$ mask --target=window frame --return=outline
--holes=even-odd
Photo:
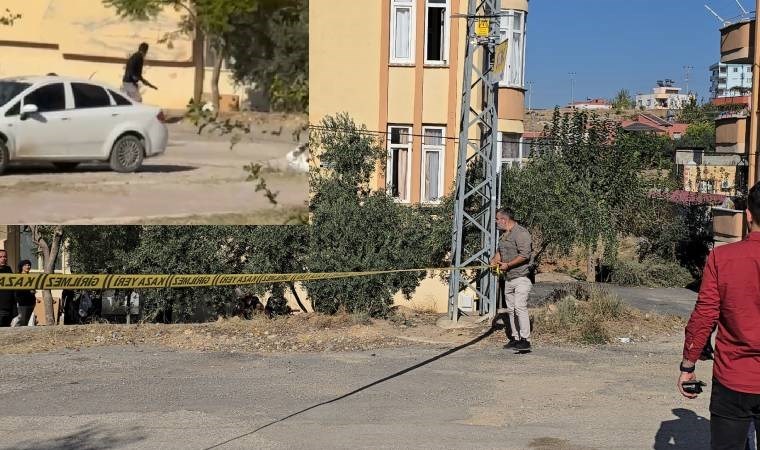
[[[450,44],[450,0],[445,0],[442,2],[430,3],[435,0],[425,0],[425,17],[424,50],[424,64],[431,66],[448,66],[450,58],[449,50]],[[429,59],[428,50],[429,40],[429,15],[430,9],[444,9],[444,15],[442,37],[441,60],[433,60]]]
[[[64,101],[63,108],[59,109],[51,110],[47,110],[43,111],[36,103],[28,103],[31,104],[35,104],[39,109],[38,113],[42,114],[47,113],[55,113],[65,111],[70,109],[69,103],[69,92],[70,86],[67,86],[67,83],[60,81],[56,81],[52,82],[43,84],[33,87],[31,91],[23,95],[21,102],[21,106],[22,108],[27,105],[27,98],[31,95],[44,88],[56,85],[60,85],[63,89]],[[73,97],[71,100],[73,104]]]
[[[128,98],[128,97],[115,91],[111,89],[106,89],[112,101],[112,106],[117,107],[124,107],[133,106],[133,104]],[[128,103],[121,104],[118,102],[117,98],[122,98]]]
[[[511,87],[524,89],[525,83],[526,51],[527,29],[526,31],[527,19],[527,13],[521,10],[507,9],[503,9],[503,14],[499,21],[500,39],[500,43],[507,39],[509,43],[508,45],[506,61],[504,72],[501,76],[499,83],[499,87]],[[519,33],[521,38],[520,59],[520,78],[519,83],[513,83],[510,81],[511,61],[515,48],[512,37],[515,33],[514,27],[505,25],[509,21],[511,25],[510,17],[514,18],[515,14],[519,14],[521,27]]]
[[[446,144],[447,142],[446,135],[446,126],[438,125],[424,125],[422,129],[421,169],[420,178],[420,203],[429,204],[441,204],[441,199],[445,196],[444,189],[445,163]],[[425,181],[427,173],[427,167],[425,163],[425,157],[428,152],[433,152],[438,153],[438,190],[439,196],[433,200],[427,200],[428,196],[425,187]],[[441,144],[425,144],[425,140],[428,130],[437,130],[441,132]]]
[[[389,56],[390,64],[399,65],[415,65],[416,34],[416,0],[388,0],[391,2],[390,21],[390,41]],[[394,55],[396,36],[396,9],[409,8],[410,12],[410,27],[409,58],[400,58]]]
[[[92,83],[78,82],[71,82],[70,85],[72,95],[73,107],[74,110],[86,110],[102,108],[108,108],[113,106],[114,102],[107,88]],[[90,106],[79,106],[77,103],[77,99],[75,89],[77,85],[95,88],[102,90],[108,102],[108,105]]]
[[[504,167],[505,165],[522,167],[523,163],[526,158],[524,155],[524,136],[518,133],[499,132],[497,141],[499,152],[498,151],[500,167]],[[503,145],[507,142],[514,142],[514,139],[507,139],[507,134],[513,137],[517,137],[517,158],[507,158],[503,156]]]
[[[411,187],[412,171],[413,149],[414,142],[413,129],[413,125],[401,124],[389,124],[387,130],[387,150],[386,173],[386,193],[400,203],[411,203]],[[396,149],[403,149],[407,150],[406,175],[406,199],[399,196],[393,196],[393,186],[392,182],[395,175],[393,168],[393,151]],[[392,129],[405,129],[409,140],[407,144],[392,144]]]

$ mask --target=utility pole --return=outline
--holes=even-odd
[[[534,83],[532,81],[528,81],[530,82],[527,82],[528,86],[528,110],[529,112],[532,111],[531,104],[531,97]]]
[[[500,35],[499,25],[501,10],[501,0],[469,0],[468,5],[463,83],[455,197],[455,206],[452,238],[453,268],[449,284],[448,318],[456,322],[460,316],[459,301],[460,293],[467,291],[473,294],[481,315],[493,315],[496,311],[497,279],[489,268],[491,256],[495,250],[497,233],[495,219],[499,187],[498,167],[499,157],[497,142],[498,124],[498,83],[502,74],[493,72],[495,51]],[[467,278],[460,268],[474,265],[480,266]]]
[[[689,87],[690,71],[693,70],[693,66],[691,66],[685,65],[687,66],[683,66],[683,68],[685,72],[685,89],[687,95],[689,92]]]
[[[574,104],[574,78],[576,74],[575,72],[568,72],[568,74],[570,78],[570,99],[571,97],[570,103],[570,107],[572,108]]]

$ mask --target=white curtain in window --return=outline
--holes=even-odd
[[[440,152],[436,151],[427,151],[425,155],[425,201],[434,201],[439,199],[440,195],[439,189],[440,163]]]
[[[404,200],[408,200],[407,185],[407,177],[408,151],[404,149],[399,149],[397,155],[398,153],[398,171],[397,180],[398,184],[397,189],[398,189],[399,199]]]
[[[394,42],[394,58],[399,59],[411,59],[411,24],[412,26],[411,8],[407,7],[395,7],[395,19]]]
[[[522,86],[522,34],[517,32],[513,32],[511,41],[509,44],[511,48],[510,50],[510,58],[508,72],[509,72],[508,79],[508,84],[513,85]]]

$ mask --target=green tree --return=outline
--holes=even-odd
[[[689,102],[680,111],[677,118],[680,123],[694,124],[703,123],[709,123],[714,121],[718,112],[716,107],[710,103],[699,104],[696,98],[692,97]]]
[[[616,112],[620,112],[623,110],[630,109],[634,108],[635,102],[629,91],[626,89],[620,89],[611,103]]]
[[[160,274],[214,274],[227,273],[230,269],[235,270],[237,264],[224,250],[222,243],[226,235],[224,227],[208,226],[203,227],[191,226],[149,226],[142,229],[139,245],[131,252],[125,264],[127,273]],[[197,313],[207,311],[223,315],[226,303],[234,299],[234,287],[200,287],[198,288],[171,288],[149,289],[140,292],[144,312],[149,319],[167,322],[185,322],[197,320]]]
[[[233,18],[256,11],[258,0],[102,0],[105,5],[114,8],[121,17],[136,20],[148,20],[154,18],[166,8],[172,8],[183,13],[176,31],[166,35],[162,40],[170,40],[177,35],[184,35],[193,37],[193,60],[195,64],[195,74],[193,100],[196,104],[201,102],[203,92],[205,73],[205,46],[207,37],[216,51],[217,59],[212,80],[213,102],[218,111],[219,98],[218,91],[219,76],[222,62],[226,54],[226,37],[236,31],[232,23]]]
[[[623,146],[631,152],[635,153],[640,160],[642,167],[646,169],[672,170],[673,164],[673,158],[676,142],[667,135],[661,135],[650,133],[641,133],[635,132],[627,133],[623,132],[618,134],[616,141],[617,145]]]
[[[308,27],[308,0],[262,0],[259,9],[255,12],[239,16],[232,21],[237,31],[227,39],[232,71],[235,78],[240,82],[256,84],[257,88],[268,97],[271,107],[276,110],[304,112],[308,110],[308,44],[309,40]]]
[[[592,282],[596,277],[596,260],[602,250],[606,260],[614,260],[617,254],[619,236],[627,232],[631,224],[651,203],[647,195],[649,190],[663,185],[667,179],[657,173],[644,177],[644,170],[648,168],[637,141],[629,136],[612,122],[582,111],[563,115],[556,109],[553,119],[538,147],[539,154],[527,163],[523,169],[517,168],[507,171],[502,178],[502,203],[514,207],[519,219],[535,232],[537,255],[539,259],[546,253],[566,254],[576,247],[584,248],[588,256],[587,279]]]
[[[312,171],[311,182],[313,193],[311,208],[312,220],[306,265],[311,272],[360,271],[423,268],[430,263],[431,236],[435,226],[428,215],[418,208],[401,205],[383,191],[373,192],[370,188],[370,182],[377,164],[386,154],[381,143],[363,127],[359,127],[345,113],[337,116],[325,118],[312,134],[310,142],[312,152],[326,169]],[[373,316],[384,316],[390,311],[394,294],[400,291],[410,297],[425,275],[424,271],[310,282],[305,285],[316,311],[334,313],[342,308],[350,312],[363,312]]]
[[[126,225],[120,226],[65,226],[65,233],[71,269],[73,273],[125,273],[129,266],[130,255],[139,245],[142,230],[142,226]]]
[[[705,151],[714,151],[716,146],[716,129],[714,121],[706,121],[704,122],[699,122],[691,123],[679,141],[679,145],[682,147],[696,147],[705,149]]]
[[[292,226],[256,226],[228,227],[221,230],[225,237],[222,244],[229,255],[231,263],[238,260],[240,273],[305,273],[305,263],[307,256],[309,231],[307,226],[301,225]],[[283,283],[264,284],[251,286],[243,289],[257,295],[270,294],[268,305],[284,303],[285,288],[291,292],[302,311],[307,313],[293,282]],[[272,308],[276,312],[283,312],[282,309]]]

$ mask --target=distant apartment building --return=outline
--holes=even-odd
[[[310,39],[310,123],[317,124],[326,116],[346,112],[359,124],[363,124],[383,138],[387,152],[386,170],[377,172],[373,188],[385,189],[401,203],[433,203],[451,191],[455,180],[460,120],[466,25],[465,19],[456,16],[468,13],[467,0],[310,0],[310,35],[317,38]],[[498,127],[502,158],[505,162],[520,161],[522,153],[525,88],[525,47],[528,0],[501,0],[504,13],[499,22],[501,38],[509,40],[507,62],[499,84]]]
[[[748,91],[752,89],[752,68],[751,64],[734,64],[716,63],[710,67],[711,77],[710,76],[711,86],[710,91],[713,98],[718,98],[739,96],[746,95]]]
[[[589,98],[584,101],[577,101],[568,106],[573,109],[584,110],[608,110],[612,108],[612,106],[608,100],[600,98],[592,99]]]
[[[687,105],[694,96],[691,94],[681,94],[682,89],[671,85],[673,80],[657,81],[658,86],[654,87],[651,94],[638,94],[636,97],[636,108],[646,110],[661,110],[680,109]]]

